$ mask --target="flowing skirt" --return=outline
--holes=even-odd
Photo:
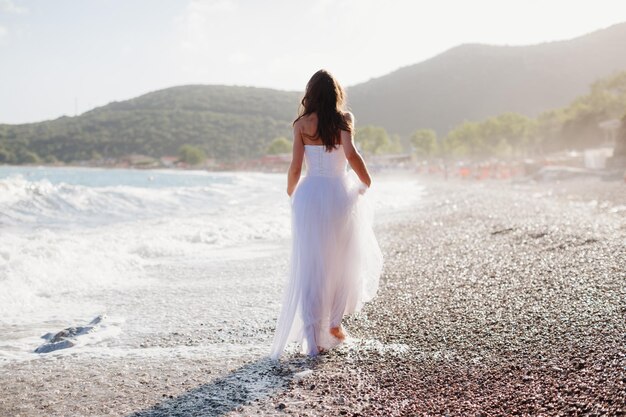
[[[364,303],[372,299],[376,294],[383,262],[382,255],[372,229],[372,211],[365,195],[359,194],[359,189],[364,186],[352,172],[337,177],[305,176],[292,196],[292,244],[289,276],[284,290],[282,309],[278,319],[271,355],[275,359],[279,358],[288,342],[299,342],[304,353],[314,355],[318,353],[318,348],[329,348],[339,343],[328,333],[331,327],[339,326],[343,316],[360,310]]]

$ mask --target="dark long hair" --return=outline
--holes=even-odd
[[[307,83],[305,94],[302,98],[298,116],[294,122],[294,124],[301,118],[313,113],[317,114],[318,121],[316,134],[310,137],[312,138],[319,137],[328,152],[335,149],[340,142],[340,131],[345,130],[351,132],[353,128],[351,119],[347,119],[343,114],[346,94],[344,90],[334,77],[327,70],[321,69],[315,73]]]

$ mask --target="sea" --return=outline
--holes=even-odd
[[[14,361],[35,360],[46,355],[61,355],[82,350],[90,355],[123,355],[150,351],[142,341],[153,338],[161,355],[168,349],[180,349],[183,344],[170,335],[202,325],[209,329],[234,318],[246,322],[246,317],[254,317],[259,326],[271,326],[279,306],[279,295],[288,257],[290,229],[290,200],[286,193],[286,175],[270,173],[116,169],[69,167],[0,166],[0,367]],[[392,221],[393,214],[408,210],[419,200],[423,189],[415,179],[384,175],[368,193],[375,209],[377,222]],[[52,335],[72,327],[77,328],[69,348],[35,350],[54,341]],[[211,341],[216,352],[225,349],[223,341]]]

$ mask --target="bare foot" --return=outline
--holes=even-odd
[[[326,349],[319,346],[317,347],[318,349],[318,354],[321,355],[325,354],[327,351]]]
[[[333,336],[341,341],[343,341],[345,338],[346,337],[341,326],[336,326],[338,327],[332,327],[330,330],[331,335],[333,335]]]

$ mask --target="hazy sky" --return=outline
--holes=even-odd
[[[0,0],[0,124],[35,121],[83,112],[114,100],[122,100],[165,87],[193,83],[249,85],[301,91],[312,73],[323,67],[334,73],[345,86],[356,84],[428,58],[458,44],[472,42],[519,45],[571,38],[626,20],[626,0],[439,0],[435,1],[401,0],[310,0]]]

